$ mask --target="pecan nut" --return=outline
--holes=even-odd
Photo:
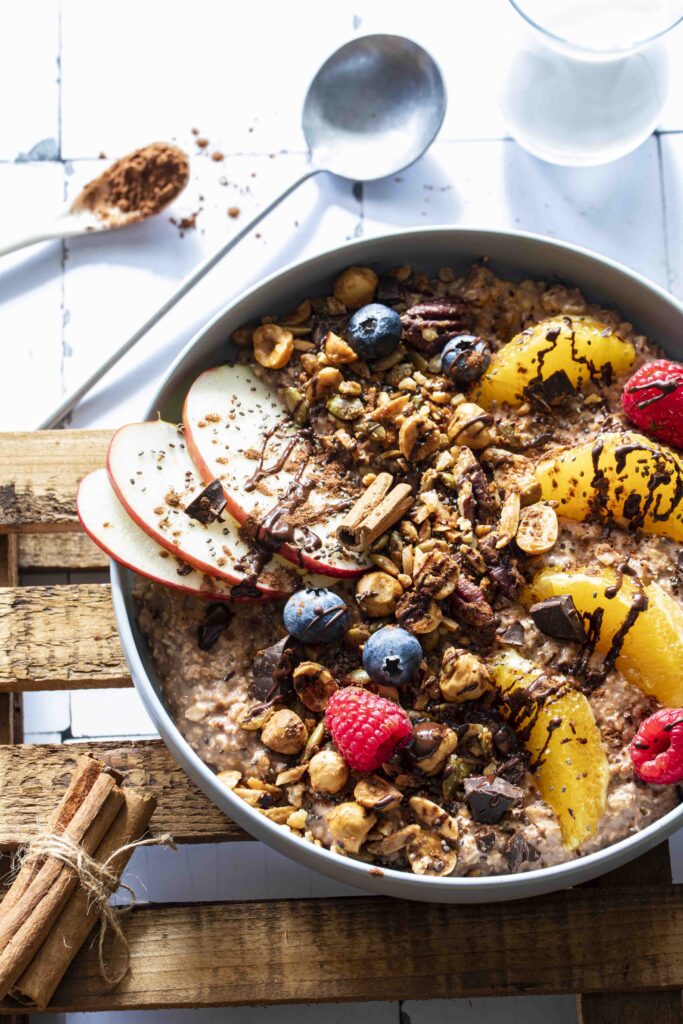
[[[440,351],[449,339],[463,333],[469,332],[471,323],[469,307],[465,301],[457,299],[437,299],[411,307],[401,317],[406,340],[415,348],[428,354],[434,354]]]
[[[456,619],[470,626],[484,629],[493,625],[496,620],[493,610],[484,595],[480,587],[466,576],[461,575],[454,591],[450,598],[451,609]]]

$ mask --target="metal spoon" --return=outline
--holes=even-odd
[[[81,191],[68,209],[50,223],[0,246],[0,256],[41,241],[70,237],[115,229],[133,224],[159,212],[177,198],[189,180],[189,161],[182,149],[165,143],[152,143],[115,162]],[[159,187],[154,196],[154,201],[140,207],[128,204],[124,210],[117,203],[116,181],[119,168],[125,164],[130,177],[131,172],[147,177],[154,176]]]
[[[311,83],[304,103],[302,123],[310,158],[306,171],[228,241],[186,276],[162,306],[87,379],[44,420],[39,429],[56,427],[87,392],[212,268],[285,198],[306,180],[323,171],[354,181],[371,181],[394,174],[413,163],[427,150],[441,127],[446,109],[446,92],[440,70],[427,52],[409,39],[391,35],[371,35],[351,41],[335,52],[322,66]]]

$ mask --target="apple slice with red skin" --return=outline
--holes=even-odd
[[[225,512],[213,522],[205,523],[189,516],[185,510],[204,490],[204,484],[191,459],[182,432],[174,425],[160,420],[130,424],[119,429],[112,438],[107,457],[107,469],[112,488],[127,513],[144,532],[169,552],[209,576],[223,580],[230,585],[246,584],[244,589],[256,596],[282,597],[298,588],[299,584],[290,568],[268,557],[255,582],[251,578],[254,560],[259,554],[250,539],[242,535],[239,525]]]
[[[247,366],[225,364],[202,373],[192,385],[184,402],[183,419],[188,449],[205,482],[220,478],[230,513],[257,538],[273,546],[283,558],[310,571],[336,577],[356,577],[370,566],[365,556],[343,550],[335,536],[336,528],[361,490],[359,484],[344,476],[335,464],[313,450],[315,442],[290,417],[275,392]]]
[[[114,493],[105,468],[90,472],[80,483],[77,494],[77,511],[84,531],[110,558],[141,576],[170,588],[215,601],[228,601],[232,600],[254,603],[268,598],[240,597],[232,598],[232,589],[225,581],[208,577],[175,557],[149,537],[129,516]]]

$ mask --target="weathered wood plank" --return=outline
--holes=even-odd
[[[651,1021],[660,1024],[683,1024],[683,1007],[680,991],[654,991],[635,994],[621,991],[617,988],[614,992],[605,991],[598,993],[577,996],[577,1010],[580,1024],[647,1024]],[[665,842],[636,860],[596,880],[591,885],[601,890],[607,899],[615,888],[631,885],[636,886],[660,885],[663,889],[672,887],[671,864],[668,843]],[[650,911],[656,916],[659,912],[656,906]]]
[[[606,986],[624,991],[679,987],[683,981],[683,893],[678,886],[602,890],[579,889],[519,903],[462,906],[430,905],[373,897],[279,901],[139,908],[123,922],[131,949],[131,971],[118,988],[110,991],[99,976],[96,948],[83,948],[54,996],[53,1011],[220,1006],[314,1002],[449,998],[605,990]]]
[[[93,687],[117,687],[131,685],[116,629],[111,600],[111,590],[109,584],[83,584],[48,587],[11,587],[0,591],[0,691],[19,691]]]
[[[160,740],[137,742],[105,742],[57,745],[0,746],[0,850],[12,850],[31,840],[44,825],[50,812],[62,796],[68,784],[78,757],[89,752],[122,771],[127,785],[150,788],[159,802],[152,821],[155,831],[172,833],[178,842],[214,842],[251,839],[251,837],[219,811],[191,782]]]
[[[0,743],[21,743],[23,738],[22,717],[22,694],[0,693]],[[0,535],[0,587],[15,587],[18,581],[18,561],[16,536]]]
[[[67,571],[78,570],[106,570],[109,565],[109,559],[90,539],[85,533],[43,533],[18,535],[19,553],[19,567],[22,572],[30,571],[57,570]]]
[[[78,530],[78,525],[75,507],[75,495],[78,482],[87,472],[104,464],[108,443],[112,432],[107,430],[78,431],[55,430],[51,431],[0,434],[0,532],[28,532]]]

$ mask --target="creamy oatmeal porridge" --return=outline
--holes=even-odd
[[[532,870],[584,855],[638,831],[677,806],[678,777],[637,766],[649,744],[666,758],[669,742],[638,731],[659,711],[683,705],[679,668],[683,640],[679,561],[683,475],[677,450],[636,429],[621,406],[626,382],[661,353],[614,310],[593,306],[568,285],[500,280],[482,260],[461,277],[446,267],[433,277],[403,266],[380,278],[369,268],[350,268],[334,283],[331,295],[307,299],[286,315],[266,311],[261,323],[237,330],[238,365],[207,372],[191,388],[176,443],[201,480],[184,496],[176,485],[160,498],[143,530],[177,559],[161,584],[141,581],[137,590],[139,616],[169,708],[188,743],[234,792],[277,823],[344,856],[427,874],[479,875]],[[659,377],[641,387],[646,409],[677,391]],[[135,498],[114,478],[114,489],[129,513]],[[132,458],[131,482],[152,487],[136,460]],[[169,450],[154,448],[165,474]],[[666,710],[668,733],[682,724]],[[182,557],[198,550],[197,536],[210,555]],[[177,590],[187,572],[187,594]]]

